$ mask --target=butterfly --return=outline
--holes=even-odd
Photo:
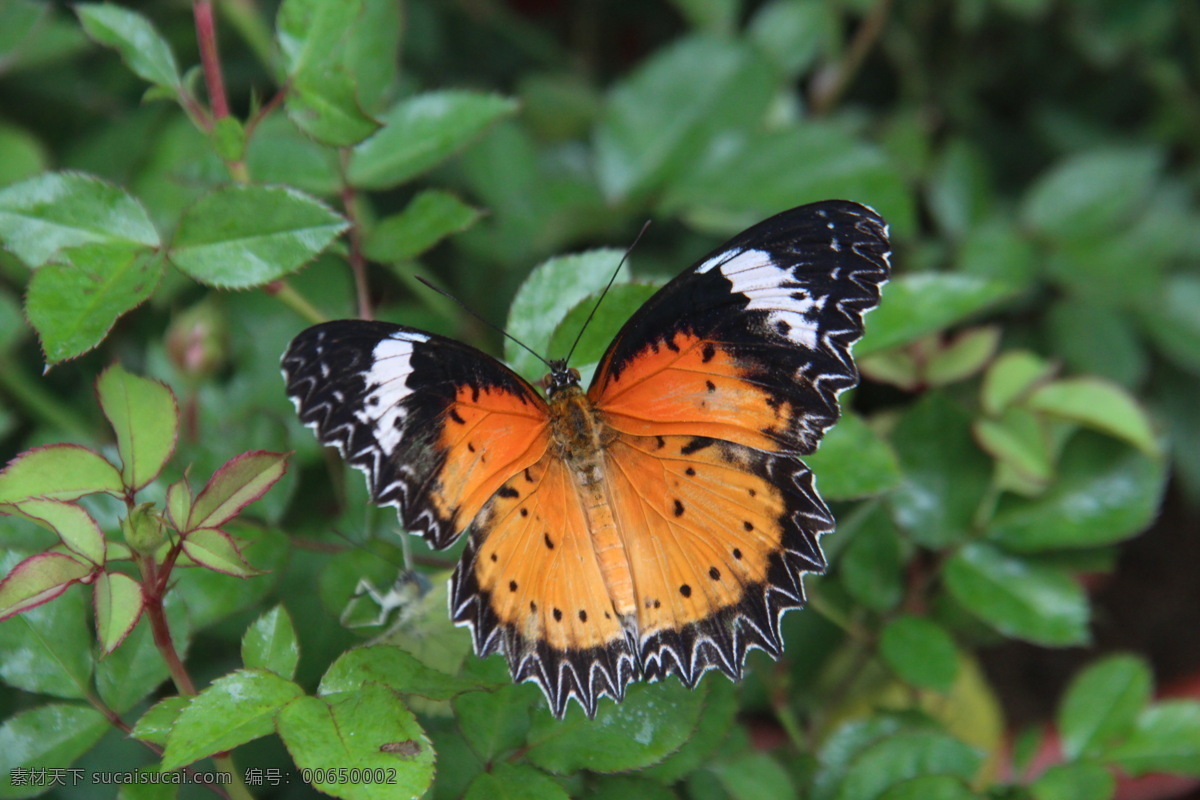
[[[838,394],[858,383],[850,348],[863,334],[863,315],[876,306],[890,270],[887,225],[872,209],[847,201],[825,201],[787,210],[739,234],[662,287],[625,323],[601,360],[587,391],[565,360],[551,361],[540,391],[496,359],[453,339],[403,326],[371,321],[333,321],[307,329],[295,338],[281,361],[288,392],[303,423],[366,475],[374,502],[397,507],[402,525],[440,550],[468,535],[449,590],[453,622],[470,627],[477,655],[503,652],[515,681],[535,681],[560,719],[573,697],[592,718],[603,695],[620,702],[633,679],[652,681],[674,674],[690,688],[711,668],[740,679],[749,648],[782,655],[781,616],[804,603],[803,576],[827,567],[817,539],[835,525],[803,461],[839,417]]]

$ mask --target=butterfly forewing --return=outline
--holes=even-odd
[[[387,323],[337,320],[307,329],[292,342],[282,362],[287,388],[302,422],[315,429],[322,443],[336,447],[346,461],[364,472],[375,503],[396,506],[406,528],[424,535],[434,547],[446,547],[457,537],[504,482],[542,457],[548,444],[546,403],[525,381],[491,357],[451,339]]]
[[[850,348],[863,334],[863,314],[878,304],[881,288],[889,273],[886,225],[872,209],[845,201],[829,201],[791,209],[745,231],[667,284],[627,321],[603,360],[588,392],[611,426],[630,435],[676,434],[714,437],[761,449],[802,454],[813,452],[823,432],[838,419],[837,395],[858,382]]]

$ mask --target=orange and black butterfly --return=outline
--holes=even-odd
[[[552,361],[540,392],[500,362],[461,342],[410,328],[377,322],[340,321],[314,326],[297,336],[282,360],[288,391],[302,420],[367,476],[375,503],[397,506],[402,525],[443,549],[467,531],[469,540],[452,578],[450,612],[455,622],[470,627],[479,656],[503,651],[515,680],[537,682],[560,718],[573,696],[591,717],[602,695],[621,700],[630,681],[676,675],[689,687],[713,667],[737,680],[749,647],[781,655],[780,617],[804,602],[802,575],[827,566],[817,540],[835,524],[802,460],[839,416],[837,395],[858,382],[850,348],[863,334],[863,314],[876,306],[889,272],[887,227],[875,211],[854,203],[828,200],[783,212],[738,235],[664,286],[628,320],[606,352],[586,393],[565,361]]]

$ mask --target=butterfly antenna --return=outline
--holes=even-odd
[[[527,351],[550,369],[554,369],[548,360],[500,327],[491,322],[480,315],[455,296],[436,286],[419,275],[413,275],[417,281],[439,294],[451,300],[472,316],[487,326],[497,331],[510,340]]]
[[[620,270],[650,225],[650,220],[646,220],[636,237],[626,250],[602,293],[595,303],[564,360],[568,362],[581,339],[584,332],[592,320],[604,298],[613,285]]]

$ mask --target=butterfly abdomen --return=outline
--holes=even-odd
[[[613,610],[622,618],[630,617],[636,609],[631,570],[621,533],[615,519],[605,471],[605,450],[616,434],[605,424],[591,400],[577,387],[571,387],[555,394],[549,403],[552,422],[552,440],[557,451],[568,465],[587,520],[587,528],[605,585],[612,599]]]

